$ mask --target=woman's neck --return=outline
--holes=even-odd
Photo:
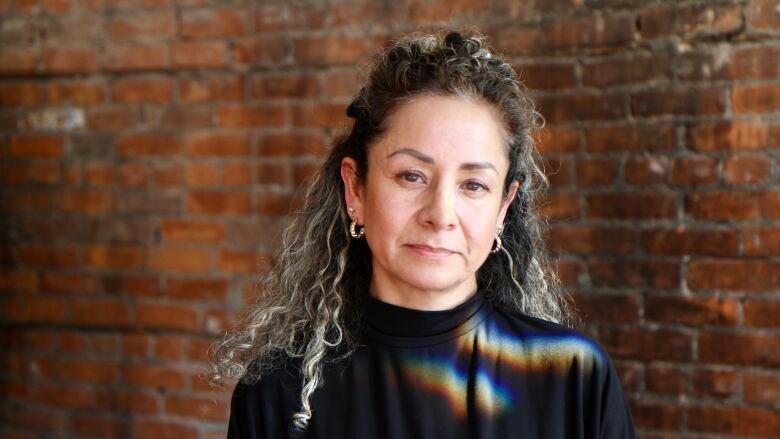
[[[370,291],[371,295],[380,301],[407,308],[432,311],[451,309],[465,302],[475,294],[477,290],[476,276],[448,290],[428,290],[415,288],[411,285],[394,283],[383,279],[379,279],[375,276],[371,279]]]

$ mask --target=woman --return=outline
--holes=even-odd
[[[262,283],[263,295],[242,326],[218,345],[213,379],[240,378],[232,397],[229,438],[325,437],[330,438],[450,438],[457,437],[616,438],[634,437],[632,422],[610,359],[595,341],[563,325],[573,322],[551,274],[545,273],[538,217],[533,208],[534,194],[546,185],[533,144],[538,116],[509,65],[491,53],[478,33],[449,33],[408,35],[380,55],[365,84],[346,111],[355,122],[349,134],[338,140],[306,194],[303,205],[284,234],[281,252]]]

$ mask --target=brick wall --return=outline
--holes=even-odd
[[[676,1],[600,0],[315,1],[99,0],[0,0],[0,124],[2,268],[0,275],[1,360],[0,438],[78,437],[224,438],[228,395],[208,388],[201,374],[210,341],[254,295],[253,281],[274,248],[295,188],[315,169],[333,138],[344,126],[343,108],[355,89],[357,66],[387,38],[423,26],[454,22],[478,26],[516,64],[547,122],[542,145],[553,187],[544,209],[551,219],[549,242],[559,261],[559,273],[592,331],[614,357],[642,438],[776,437],[780,429],[780,195],[780,7],[778,0]]]

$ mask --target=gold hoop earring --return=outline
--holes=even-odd
[[[349,215],[352,220],[349,228],[350,234],[353,238],[358,239],[364,236],[365,230],[364,226],[360,228],[359,232],[356,231],[357,223],[355,219],[355,210],[351,205],[348,209]]]
[[[497,233],[496,231],[495,239],[496,243],[495,248],[491,249],[490,253],[496,253],[500,250],[502,246],[502,242],[500,238],[500,234],[502,233],[503,229],[503,225],[499,225],[497,228]]]

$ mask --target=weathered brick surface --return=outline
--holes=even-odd
[[[551,189],[538,203],[550,222],[547,238],[563,286],[571,294],[586,325],[612,355],[642,438],[776,437],[779,430],[780,227],[780,3],[776,0],[741,0],[668,2],[553,0],[547,1],[457,0],[257,2],[208,2],[200,0],[0,0],[3,19],[0,56],[0,206],[3,222],[0,281],[2,422],[0,437],[196,437],[224,437],[229,393],[209,388],[201,376],[214,334],[234,321],[241,306],[255,300],[257,272],[267,267],[299,185],[315,173],[331,141],[349,124],[343,110],[355,92],[361,70],[377,47],[404,32],[454,22],[479,27],[517,70],[547,124],[537,135]]]

